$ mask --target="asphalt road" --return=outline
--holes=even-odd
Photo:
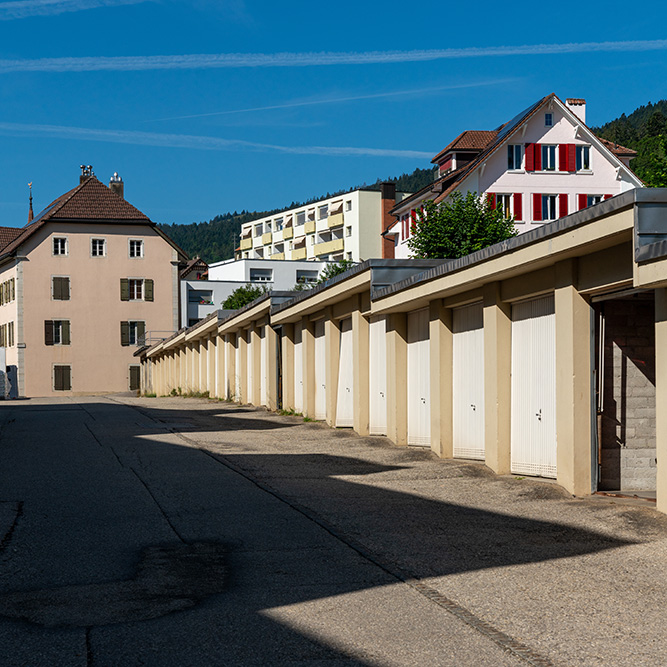
[[[649,507],[575,501],[554,485],[494,478],[480,464],[440,461],[424,451],[394,448],[383,438],[357,438],[352,433],[223,403],[180,399],[137,399],[110,397],[0,403],[0,665],[257,665],[261,664],[458,665],[665,664],[667,522]]]

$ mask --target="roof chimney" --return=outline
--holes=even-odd
[[[122,198],[124,198],[124,183],[122,179],[117,172],[114,172],[113,176],[110,178],[109,187],[112,191]]]
[[[579,98],[566,98],[566,105],[570,111],[576,115],[581,121],[584,125],[586,121],[586,100]]]
[[[80,184],[81,184],[94,175],[93,169],[92,165],[80,165],[81,171],[80,180]]]

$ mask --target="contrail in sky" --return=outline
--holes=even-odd
[[[43,58],[30,60],[0,59],[0,73],[36,71],[44,72],[124,71],[233,68],[290,67],[363,65],[434,61],[448,59],[542,55],[558,55],[582,53],[633,52],[658,51],[667,49],[667,40],[649,40],[592,42],[512,46],[480,47],[402,51],[281,53],[272,54],[258,53],[246,53],[137,56]]]
[[[180,148],[221,151],[240,150],[249,150],[261,152],[277,152],[285,154],[370,157],[392,157],[426,159],[432,157],[432,152],[409,150],[355,147],[299,146],[285,146],[206,136],[174,134],[164,134],[135,131],[111,130],[64,126],[9,123],[0,122],[0,134],[7,136],[45,136],[49,137],[172,148]]]
[[[68,12],[74,12],[91,9],[141,3],[148,0],[11,0],[6,2],[0,2],[0,20],[10,20],[41,16],[53,15]]]
[[[403,90],[352,96],[334,97],[325,97],[289,102],[267,106],[228,110],[163,118],[155,119],[145,122],[177,120],[251,112],[294,108],[364,100],[425,94],[441,91],[452,90],[505,84],[518,81],[514,78],[507,78],[488,81],[440,86],[417,89]]]

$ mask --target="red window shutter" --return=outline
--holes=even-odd
[[[604,196],[604,200],[606,200],[611,198],[614,196],[611,194],[605,194]]]
[[[568,213],[568,194],[559,194],[559,217],[565,217]]]
[[[578,197],[578,209],[581,210],[585,209],[587,206],[587,195],[585,194],[579,194]]]
[[[567,144],[567,152],[568,156],[567,165],[567,172],[576,172],[576,149],[575,144]]]
[[[487,199],[489,204],[492,209],[496,209],[496,197],[495,193],[487,193]]]
[[[531,172],[535,170],[534,163],[534,143],[527,143],[525,146],[525,168],[527,172]]]
[[[514,201],[514,216],[515,220],[519,221],[523,219],[522,210],[522,193],[514,193],[513,197]]]
[[[542,221],[542,195],[539,193],[533,193],[533,221]]]
[[[541,145],[537,143],[533,144],[534,152],[534,171],[541,171],[542,169],[541,156],[542,158],[541,151]]]
[[[558,144],[559,160],[559,171],[568,171],[568,144]]]

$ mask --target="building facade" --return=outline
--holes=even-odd
[[[79,185],[53,202],[23,228],[1,228],[5,242],[0,248],[0,283],[3,287],[3,298],[0,307],[0,345],[4,345],[13,396],[39,396],[117,392],[138,388],[139,370],[133,352],[153,335],[167,336],[178,326],[178,266],[185,258],[182,252],[160,232],[152,221],[123,198],[119,179],[113,190],[105,186],[87,169],[81,176]]]
[[[411,253],[407,242],[412,232],[412,224],[425,200],[443,202],[454,192],[475,192],[489,199],[493,206],[500,208],[509,216],[513,216],[518,233],[525,233],[548,222],[580,210],[626,191],[644,185],[627,166],[636,152],[597,138],[585,124],[585,99],[569,99],[564,103],[551,93],[496,130],[464,132],[433,158],[440,175],[432,185],[402,200],[391,211],[398,220],[386,234],[394,241],[396,257],[409,257]]]

